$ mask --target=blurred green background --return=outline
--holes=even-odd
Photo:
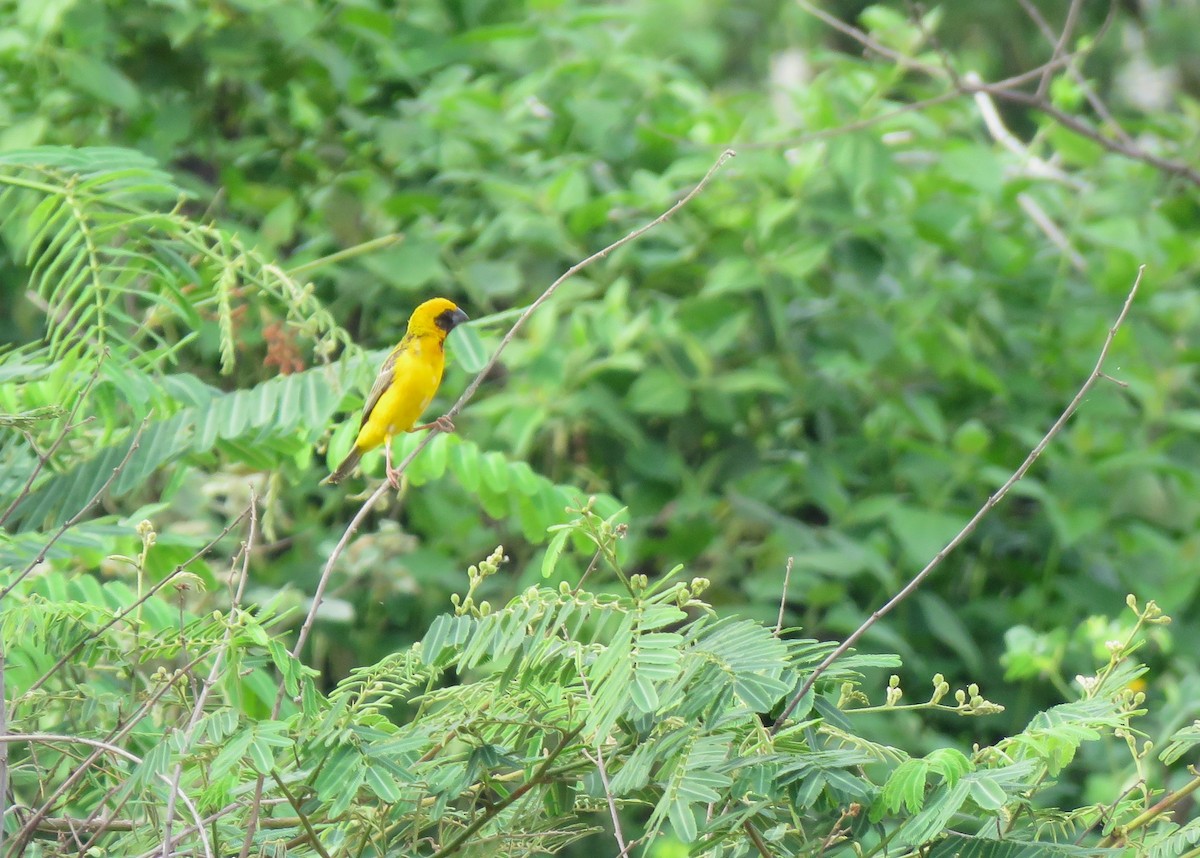
[[[792,2],[688,0],[604,4],[557,0],[266,2],[8,0],[0,5],[0,154],[42,144],[133,147],[153,159],[192,195],[185,210],[218,222],[288,268],[398,232],[404,240],[313,272],[314,294],[363,349],[392,346],[413,306],[435,293],[458,301],[492,349],[512,318],[568,266],[657,215],[695,183],[727,145],[740,152],[703,194],[671,221],[568,282],[532,321],[456,424],[461,438],[560,484],[567,499],[605,493],[628,507],[627,568],[655,576],[678,564],[712,580],[721,611],[774,621],[788,558],[794,558],[784,622],[818,638],[842,638],[921,568],[1020,463],[1084,381],[1141,263],[1148,265],[1141,293],[1107,367],[1126,387],[1102,382],[1025,480],[919,593],[871,631],[861,646],[902,655],[906,684],[977,681],[1006,714],[943,728],[1008,734],[1055,701],[1118,632],[1126,593],[1156,599],[1176,621],[1148,652],[1154,736],[1196,716],[1200,540],[1198,189],[1185,178],[1109,151],[1028,108],[998,105],[1026,157],[999,146],[970,97],[953,98],[846,133],[835,130],[947,91],[949,83],[872,56]],[[482,595],[497,603],[539,579],[545,537],[452,468],[373,514],[348,553],[312,646],[330,682],[419,638],[463,582],[461,570],[502,542],[514,562]],[[1054,105],[1106,131],[1086,93],[1099,97],[1139,148],[1194,163],[1200,131],[1200,56],[1192,45],[1200,5],[1084,2],[1069,48],[1090,50],[1048,86]],[[268,495],[268,542],[251,567],[259,598],[286,587],[302,601],[353,511],[357,486],[318,488],[334,423],[299,426],[254,478]],[[821,7],[896,49],[994,81],[1038,67],[1053,48],[1020,4],[961,0],[927,13],[923,29],[907,4],[828,3]],[[105,508],[115,521],[151,508],[157,528],[189,552],[246,502],[247,467],[218,453],[184,458]],[[315,363],[312,346],[248,289],[238,295],[237,367],[221,375],[217,316],[201,313],[197,336],[160,368],[231,392]],[[0,236],[1,334],[14,345],[37,341],[46,325],[10,226]],[[937,722],[893,715],[882,729],[915,753],[942,743]],[[459,355],[429,416],[450,403],[470,380]],[[575,581],[588,560],[568,551],[554,574]],[[351,421],[370,376],[361,372],[342,409]],[[1036,3],[1057,33],[1069,4]],[[116,401],[109,416],[130,426],[138,403]],[[1035,174],[1032,157],[1052,164],[1054,177]]]

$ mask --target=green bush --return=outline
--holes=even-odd
[[[207,834],[226,849],[253,813],[297,822],[286,838],[258,828],[251,849],[305,837],[335,851],[359,847],[436,852],[484,818],[463,847],[533,851],[533,842],[484,840],[511,826],[556,847],[610,821],[596,750],[609,759],[624,826],[726,849],[805,853],[853,848],[1007,855],[1031,838],[1095,851],[1166,795],[1185,801],[1188,727],[1197,716],[1195,352],[1196,62],[1181,38],[1197,11],[1191,2],[1110,14],[1078,3],[1065,63],[977,99],[971,71],[995,82],[1030,71],[1056,50],[1020,6],[966,2],[918,13],[904,5],[827,4],[862,33],[831,27],[804,4],[415,3],[14,3],[0,45],[0,291],[10,312],[0,320],[0,556],[8,729],[108,742],[143,761],[79,763],[98,747],[11,743],[6,843],[43,804],[56,820],[129,806],[136,831],[87,829],[111,855],[151,850],[188,817],[156,772],[182,778],[202,815],[238,802]],[[572,278],[533,316],[455,423],[415,457],[404,490],[373,505],[344,553],[334,548],[365,497],[316,485],[349,441],[361,395],[419,299],[447,293],[476,320],[453,338],[439,409],[455,399],[521,310],[568,267],[668,209],[729,145],[740,154],[670,220]],[[777,737],[762,730],[829,650],[930,560],[1016,468],[1082,385],[1141,264],[1145,281],[1098,384],[1028,475],[922,588],[861,638],[859,662],[838,661]],[[402,796],[368,780],[359,747],[462,723],[473,731],[446,744],[458,768],[421,770]],[[1005,710],[963,723],[931,707],[863,712],[858,690],[879,700],[889,669],[911,688],[941,674],[953,689],[979,683]],[[763,687],[737,690],[687,670],[723,628],[743,629]],[[710,584],[672,622],[615,639],[621,620],[668,591],[676,565]],[[1146,628],[1145,675],[1105,647],[1130,633],[1113,615],[1131,592],[1178,619]],[[260,514],[243,602],[230,601],[224,563],[255,496]],[[474,607],[446,619],[464,565],[503,543],[512,562],[471,582]],[[566,667],[571,649],[629,672],[601,702]],[[624,535],[601,563],[577,521],[589,500],[603,519],[623,508]],[[1173,834],[1159,811],[1131,830],[1135,852],[1193,849],[1188,825]],[[472,721],[483,704],[520,723],[585,725],[572,739]],[[331,555],[339,561],[299,657],[288,655]],[[1020,747],[1033,767],[997,776],[989,749]],[[367,680],[387,686],[380,703],[338,703]],[[679,714],[681,689],[712,700],[712,712]],[[510,651],[521,629],[564,649]],[[448,635],[443,664],[419,659],[433,634]],[[663,662],[659,674],[630,654],[642,645]],[[1068,11],[1041,10],[1056,39]],[[274,717],[277,672],[292,686]]]

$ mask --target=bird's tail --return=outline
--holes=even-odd
[[[357,465],[362,456],[362,452],[357,446],[352,448],[346,457],[331,474],[321,481],[321,485],[330,484],[335,484],[346,478],[353,470]]]

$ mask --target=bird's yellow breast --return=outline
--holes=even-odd
[[[406,432],[412,429],[433,398],[441,382],[444,364],[444,353],[440,343],[418,337],[405,340],[397,355],[390,384],[380,397],[361,428],[355,446],[361,450],[373,449],[383,443],[387,437]]]

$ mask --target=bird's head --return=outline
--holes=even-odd
[[[419,335],[435,334],[443,338],[458,325],[469,320],[468,316],[451,301],[444,298],[434,298],[424,302],[416,308],[409,319],[408,328],[408,335]]]

